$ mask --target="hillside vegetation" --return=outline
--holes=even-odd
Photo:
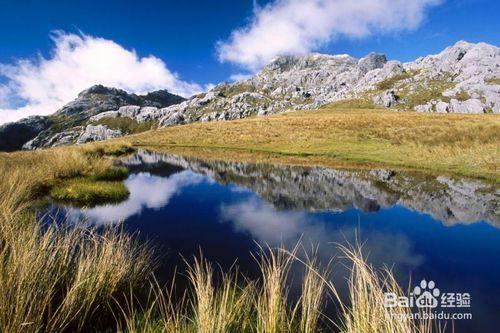
[[[301,111],[263,117],[257,117],[227,122],[197,123],[161,129],[123,138],[117,140],[131,145],[171,151],[189,155],[222,159],[243,160],[251,162],[266,162],[339,167],[382,167],[419,169],[499,180],[498,166],[500,162],[500,117],[496,115],[433,114],[410,112],[397,112],[380,109],[354,109],[329,106],[315,111]]]

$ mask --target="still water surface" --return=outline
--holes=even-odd
[[[377,267],[391,266],[402,286],[414,285],[423,279],[433,280],[441,292],[470,293],[472,307],[452,310],[458,312],[471,312],[474,319],[456,321],[455,332],[496,332],[500,324],[500,191],[497,186],[472,180],[455,180],[445,177],[434,177],[383,170],[355,171],[205,161],[142,151],[122,162],[132,170],[126,182],[131,197],[121,203],[84,209],[67,206],[53,206],[74,221],[83,219],[97,226],[122,223],[126,230],[139,233],[140,237],[154,243],[161,251],[161,263],[158,274],[166,278],[172,275],[174,266],[183,267],[181,256],[188,259],[202,250],[205,257],[228,269],[236,260],[242,272],[250,276],[257,274],[257,265],[252,256],[259,244],[294,246],[300,238],[305,245],[319,245],[319,256],[324,261],[339,255],[338,244],[361,242],[370,262]],[[341,258],[334,262],[332,278],[343,290],[347,273]]]

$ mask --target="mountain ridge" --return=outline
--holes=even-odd
[[[365,107],[383,107],[399,110],[413,110],[419,112],[460,113],[500,113],[500,48],[489,44],[460,41],[438,53],[404,63],[396,60],[388,60],[384,54],[372,52],[360,59],[344,54],[336,55],[313,53],[303,56],[279,56],[251,78],[232,83],[221,83],[206,92],[182,100],[179,96],[168,100],[169,92],[154,92],[142,97],[149,102],[145,104],[132,95],[118,89],[95,86],[83,91],[76,100],[68,104],[48,118],[57,119],[65,115],[70,118],[61,120],[54,127],[54,121],[50,124],[51,131],[43,130],[22,145],[24,149],[34,149],[63,144],[97,141],[148,129],[196,122],[230,120],[302,109],[315,109],[334,102],[352,100]],[[81,96],[105,90],[116,103],[106,101],[84,111]],[[33,128],[48,126],[41,120],[36,118]],[[3,125],[0,129],[0,148],[6,132]],[[25,119],[15,124],[29,127]],[[69,110],[79,109],[75,117]]]
[[[184,98],[170,93],[166,90],[155,91],[144,95],[131,94],[121,89],[106,87],[102,85],[94,85],[78,94],[77,98],[65,105],[54,113],[48,116],[34,116],[23,119],[17,122],[9,123],[0,126],[0,150],[11,151],[20,149],[24,146],[26,150],[76,142],[84,133],[82,129],[92,117],[106,111],[133,104],[142,107],[163,107],[182,102]]]

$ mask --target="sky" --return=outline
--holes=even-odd
[[[243,78],[258,71],[277,56],[287,54],[301,55],[313,52],[336,54],[349,54],[359,58],[372,51],[385,53],[389,59],[409,61],[418,57],[436,53],[460,40],[500,45],[500,0],[332,0],[214,0],[140,1],[120,0],[54,1],[0,0],[0,124],[36,114],[48,115],[76,97],[79,92],[94,84],[113,86],[135,93],[144,93],[152,90],[165,89],[186,97],[210,88],[214,84]]]

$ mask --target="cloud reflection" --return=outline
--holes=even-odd
[[[86,209],[69,208],[68,215],[71,221],[85,220],[96,225],[105,225],[118,223],[136,214],[140,214],[143,209],[158,209],[166,205],[174,195],[178,194],[182,188],[200,183],[207,180],[207,178],[191,171],[187,170],[174,174],[167,178],[153,175],[149,173],[140,173],[132,175],[124,182],[130,193],[129,197],[126,201],[116,204],[109,204]]]
[[[395,265],[403,266],[407,268],[419,266],[423,261],[423,256],[414,253],[412,243],[405,235],[385,230],[368,230],[354,221],[336,225],[334,221],[327,221],[324,217],[299,211],[281,211],[256,196],[253,196],[245,200],[235,203],[222,205],[220,209],[220,218],[227,223],[231,223],[236,231],[247,233],[259,243],[274,246],[282,244],[289,248],[294,246],[299,240],[306,245],[310,244],[319,246],[319,259],[328,260],[339,253],[336,245],[340,244],[347,245],[354,245],[358,241],[362,241],[364,249],[369,249],[369,261],[376,266]]]

